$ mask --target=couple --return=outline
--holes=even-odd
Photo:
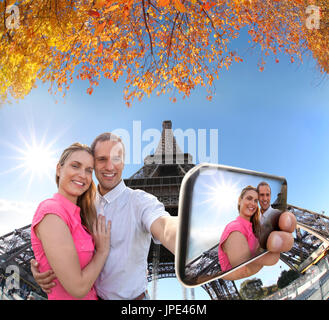
[[[249,185],[243,189],[238,199],[238,207],[239,215],[236,220],[229,223],[225,228],[221,236],[218,249],[218,257],[220,266],[222,271],[227,271],[249,260],[262,252],[265,247],[270,248],[272,243],[276,241],[280,242],[284,239],[273,239],[274,232],[266,234],[271,236],[266,238],[264,246],[260,245],[260,235],[263,239],[263,227],[266,214],[271,211],[271,189],[268,183],[262,181],[256,188]],[[262,263],[261,258],[250,264],[242,268],[242,270],[238,272],[243,275],[243,270],[253,269],[255,273],[261,268]],[[235,271],[226,279],[230,279],[236,275]],[[283,229],[282,222],[280,218],[279,225],[281,230]],[[292,240],[288,238],[285,240],[287,244]],[[278,209],[276,212],[281,213]],[[258,206],[259,202],[260,210]]]
[[[31,230],[31,241],[40,272],[46,274],[38,274],[32,260],[32,272],[36,280],[48,294],[48,299],[97,299],[97,295],[102,299],[144,299],[147,286],[147,257],[152,236],[172,252],[175,248],[176,220],[166,212],[163,205],[153,196],[143,191],[135,191],[126,187],[121,177],[124,164],[124,147],[120,138],[109,133],[105,133],[97,137],[90,148],[80,144],[74,144],[64,151],[56,169],[56,179],[58,191],[53,198],[42,202],[39,206],[33,219]],[[92,181],[93,169],[99,182],[97,191]],[[50,288],[56,274],[55,286]]]
[[[121,177],[124,166],[124,146],[120,138],[110,133],[103,133],[95,139],[90,149],[79,144],[75,144],[65,150],[56,169],[56,179],[58,183],[58,193],[51,199],[45,201],[40,204],[33,219],[31,230],[31,240],[36,259],[31,261],[31,270],[37,282],[48,295],[49,299],[139,299],[145,299],[147,286],[147,260],[151,239],[162,244],[174,254],[178,218],[170,216],[156,197],[140,190],[133,190],[125,186]],[[263,257],[261,266],[274,264],[278,261],[280,252],[290,250],[293,241],[292,234],[296,225],[295,217],[288,211],[280,217],[282,231],[273,232],[272,239],[268,244],[270,253]],[[97,188],[93,185],[92,178],[93,168],[99,184]],[[251,276],[253,270],[244,271],[244,276]]]

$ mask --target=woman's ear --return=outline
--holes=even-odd
[[[56,177],[59,177],[60,175],[61,164],[60,166],[59,162],[56,167]]]

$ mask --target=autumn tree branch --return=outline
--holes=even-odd
[[[145,2],[146,1],[142,0],[142,4],[143,16],[146,29],[147,32],[149,37],[150,45],[151,54],[153,58],[155,64],[157,64],[154,56],[153,49],[153,43],[152,38],[148,25],[146,16],[145,7]]]

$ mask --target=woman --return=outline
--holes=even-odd
[[[256,187],[248,186],[243,189],[239,197],[238,206],[239,215],[236,220],[228,224],[225,228],[220,240],[218,254],[219,262],[222,271],[227,271],[237,266],[255,256],[259,247],[259,243],[256,234],[258,233],[259,223],[258,193]]]
[[[110,223],[106,225],[104,216],[97,217],[94,202],[96,188],[92,180],[94,161],[91,150],[88,146],[78,143],[74,143],[63,152],[56,168],[56,180],[58,191],[53,197],[42,202],[37,209],[32,222],[31,231],[31,241],[33,250],[42,272],[52,269],[57,277],[57,284],[48,296],[48,300],[62,300],[73,299],[96,300],[97,296],[93,284],[101,271],[108,255],[110,244]]]

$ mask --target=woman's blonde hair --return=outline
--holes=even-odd
[[[82,224],[86,227],[89,232],[92,233],[92,225],[97,216],[95,205],[94,205],[96,193],[96,187],[92,179],[89,189],[77,198],[77,204],[80,208],[80,215]],[[73,153],[77,151],[85,151],[93,156],[92,152],[89,146],[83,144],[76,142],[78,143],[74,143],[64,150],[59,160],[58,165],[63,166],[68,157]],[[56,172],[56,180],[57,188],[59,185],[59,177]]]
[[[257,238],[260,226],[260,211],[258,205],[256,211],[251,218],[250,221],[252,224],[253,231]],[[246,186],[248,187],[243,188],[239,197],[239,200],[242,200],[247,191],[254,191],[258,194],[258,189],[250,185]],[[238,210],[240,213],[240,205],[238,200]]]

